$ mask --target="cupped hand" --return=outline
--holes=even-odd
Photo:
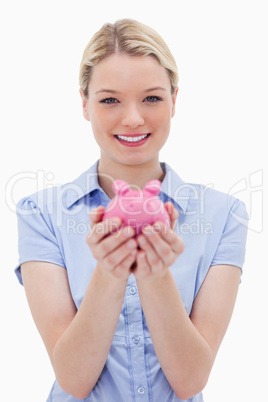
[[[137,241],[140,249],[137,254],[136,259],[136,267],[133,273],[137,280],[151,279],[158,278],[164,275],[169,268],[183,251],[184,247],[183,241],[174,231],[178,216],[178,212],[170,201],[164,205],[170,217],[171,224],[170,228],[161,222],[157,222],[151,226],[149,225],[144,227],[142,233],[138,236]]]
[[[105,209],[101,206],[90,212],[89,216],[90,218],[91,230],[87,238],[87,243],[94,257],[98,262],[98,264],[104,273],[112,276],[118,279],[126,280],[131,273],[131,265],[135,262],[137,251],[137,242],[134,238],[135,232],[133,228],[126,226],[122,227],[120,218],[113,218],[102,221],[102,217]]]

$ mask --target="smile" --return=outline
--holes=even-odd
[[[139,142],[143,140],[149,136],[151,134],[144,134],[146,135],[134,136],[129,136],[115,135],[116,138],[122,141],[124,141],[132,143]]]

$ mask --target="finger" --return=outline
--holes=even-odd
[[[128,239],[133,238],[135,234],[134,229],[126,226],[122,228],[115,233],[109,234],[111,235],[105,238],[98,242],[98,236],[102,236],[96,233],[95,238],[93,234],[93,240],[89,239],[89,244],[93,252],[94,257],[99,260],[104,258],[118,248],[122,243],[126,243]],[[134,239],[131,239],[135,242],[136,247],[136,243]]]
[[[159,241],[161,237],[164,241],[164,242],[168,244],[172,251],[176,254],[181,254],[184,248],[184,244],[182,238],[177,235],[171,228],[169,228],[161,222],[157,222],[152,226],[144,229],[147,229],[143,232],[148,238],[149,239],[156,250],[159,251],[159,254],[162,255],[162,251],[159,250],[160,243],[159,242]],[[158,236],[153,236],[156,235],[160,235],[160,237]]]
[[[138,251],[137,255],[136,256],[136,260],[137,264],[135,270],[134,268],[133,274],[135,275],[136,279],[142,279],[149,276],[151,272],[151,269],[146,258],[146,255],[144,251]]]
[[[115,249],[110,253],[103,259],[103,264],[104,268],[110,271],[115,269],[121,265],[121,269],[129,269],[131,265],[127,265],[129,263],[124,260],[130,256],[135,256],[137,252],[137,243],[134,239],[130,239],[116,249]],[[133,263],[135,259],[135,258],[132,262]]]
[[[172,230],[169,228],[165,227],[161,227],[161,230],[160,228],[159,233],[165,242],[168,243],[171,248],[172,251],[177,255],[179,255],[183,252],[184,248],[184,244],[183,239],[179,236]]]
[[[160,222],[150,227],[146,228],[145,234],[146,238],[151,245],[155,252],[159,257],[164,267],[170,267],[181,253],[184,247],[183,240],[179,237],[169,228]],[[160,269],[158,264],[157,269]]]
[[[163,268],[163,262],[160,256],[152,243],[148,238],[148,236],[142,235],[140,235],[137,240],[139,245],[141,249],[145,252],[148,263],[151,268],[151,270],[156,272],[162,270]],[[155,236],[154,233],[152,236],[156,237]]]
[[[105,237],[113,232],[117,232],[120,228],[121,224],[121,219],[116,217],[116,218],[107,219],[103,221],[95,223],[95,224],[92,228],[87,237],[87,242],[92,245],[94,245],[100,242]]]
[[[137,248],[136,250],[134,250],[123,259],[115,268],[113,272],[114,276],[118,278],[128,278],[131,273],[131,268],[136,259],[137,252]]]

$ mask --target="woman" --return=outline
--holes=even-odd
[[[20,201],[18,207],[20,260],[16,272],[24,286],[33,317],[48,352],[57,379],[47,400],[52,402],[81,400],[92,401],[203,401],[202,390],[207,382],[218,350],[230,320],[238,290],[245,251],[246,229],[235,217],[246,217],[245,206],[239,200],[203,186],[184,183],[167,164],[159,162],[159,152],[168,138],[171,119],[174,115],[177,94],[178,75],[174,59],[161,37],[149,27],[132,20],[120,20],[113,24],[106,24],[93,36],[84,53],[80,70],[80,91],[85,120],[90,121],[95,138],[100,148],[100,159],[73,183],[39,192]],[[121,179],[136,187],[142,188],[148,180],[157,179],[162,182],[161,197],[170,216],[171,229],[162,224],[144,227],[142,233],[136,237],[132,227],[122,227],[120,219],[101,220],[104,210],[113,195],[112,184],[115,179]],[[88,213],[90,218],[90,230],[88,230]],[[200,221],[204,225],[197,230]]]

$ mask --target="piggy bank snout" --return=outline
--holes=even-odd
[[[123,197],[119,202],[119,206],[122,211],[122,213],[128,214],[129,213],[137,214],[146,216],[147,215],[151,215],[161,213],[163,213],[163,210],[164,206],[159,199],[133,199],[133,201],[128,200],[126,201]]]
[[[140,211],[142,208],[142,200],[141,200],[137,198],[133,198],[133,200],[127,199],[126,199],[122,197],[118,199],[119,207],[122,211],[122,213],[123,213],[140,212]]]

